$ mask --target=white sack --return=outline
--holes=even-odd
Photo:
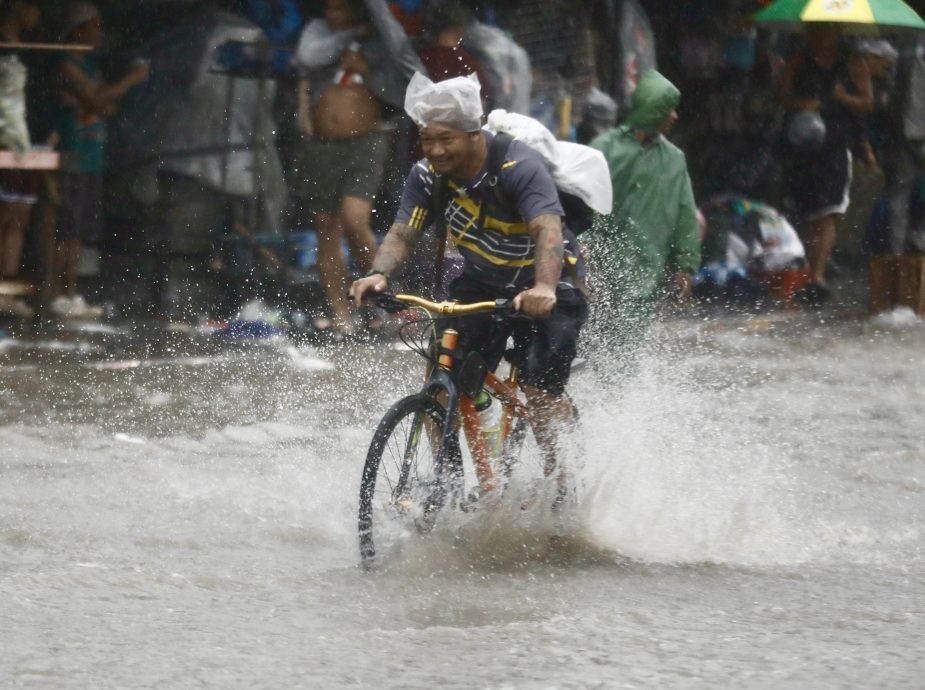
[[[546,162],[558,188],[577,196],[596,212],[606,215],[612,211],[613,193],[608,164],[602,152],[585,145],[557,140],[543,124],[531,117],[502,110],[494,110],[488,116],[486,127],[489,131],[506,133],[527,144],[539,152]]]

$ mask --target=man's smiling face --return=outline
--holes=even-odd
[[[478,154],[478,142],[481,135],[481,131],[469,132],[443,124],[433,123],[420,128],[420,140],[424,154],[437,173],[442,174],[447,174],[457,177],[466,177],[469,170]]]

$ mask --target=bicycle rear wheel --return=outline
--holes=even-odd
[[[440,450],[440,441],[445,426],[446,410],[427,394],[417,394],[402,399],[389,410],[378,425],[367,455],[360,488],[358,521],[360,554],[364,566],[371,566],[377,554],[393,548],[413,533],[430,531],[437,513],[455,488],[462,483],[461,457],[456,438],[449,449]]]

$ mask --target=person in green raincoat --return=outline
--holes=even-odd
[[[614,195],[612,213],[597,218],[593,228],[583,236],[589,259],[588,275],[594,294],[591,327],[606,339],[607,351],[616,357],[617,371],[630,371],[659,299],[674,288],[681,297],[689,296],[692,274],[698,270],[700,262],[700,238],[696,207],[684,153],[664,137],[676,122],[680,91],[654,69],[642,76],[633,95],[631,111],[624,123],[595,138],[590,145],[603,152],[609,166]]]

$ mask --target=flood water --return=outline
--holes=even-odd
[[[922,688],[925,665],[925,326],[879,327],[866,318],[787,315],[672,320],[654,330],[652,349],[631,387],[603,387],[590,367],[575,374],[571,388],[581,409],[585,443],[574,465],[580,484],[578,509],[563,533],[503,509],[447,518],[441,530],[414,540],[375,573],[357,568],[356,503],[361,467],[374,424],[390,403],[420,382],[420,360],[388,345],[355,345],[330,351],[282,342],[223,344],[204,334],[91,329],[70,331],[55,340],[0,339],[0,686],[18,688],[154,687],[585,688]]]

